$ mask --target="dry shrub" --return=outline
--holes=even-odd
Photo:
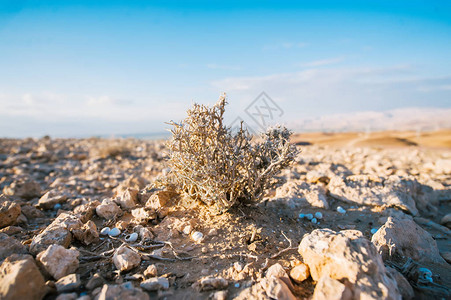
[[[178,187],[192,198],[199,200],[210,206],[214,212],[223,212],[235,204],[261,200],[267,188],[272,177],[292,162],[297,153],[295,146],[289,143],[291,132],[283,127],[276,127],[268,129],[259,142],[251,142],[252,137],[242,125],[237,133],[233,134],[231,129],[223,124],[223,117],[226,101],[223,95],[213,107],[195,104],[187,112],[188,116],[180,123],[170,122],[173,127],[171,130],[172,136],[167,145],[169,149],[169,163],[172,179]]]

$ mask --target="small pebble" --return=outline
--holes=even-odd
[[[239,262],[235,262],[234,264],[234,268],[237,272],[241,272],[243,269],[243,265]]]
[[[316,218],[314,218],[310,221],[315,224],[318,222]]]
[[[138,235],[137,233],[133,233],[129,235],[128,234],[125,238],[125,241],[130,242],[134,242],[138,239]]]
[[[347,211],[340,206],[337,207],[337,212],[342,213],[340,214],[345,214],[346,212]]]
[[[188,225],[184,227],[183,232],[184,234],[189,235],[191,233],[193,229],[191,225]]]
[[[321,212],[317,212],[316,211],[315,216],[317,219],[322,219],[323,217],[322,213]]]
[[[61,208],[61,205],[62,204],[58,203],[54,205],[54,210],[57,210]]]
[[[306,216],[305,216],[308,220],[312,220],[313,218],[313,214],[306,214]]]
[[[203,238],[203,234],[200,232],[198,231],[196,231],[191,234],[191,238],[196,242],[201,242]]]
[[[108,234],[108,235],[113,237],[117,236],[121,234],[121,232],[118,228],[114,227],[116,228],[111,229]]]
[[[234,287],[235,285],[235,288],[239,288],[240,286],[240,284],[239,283],[235,283]]]
[[[104,227],[100,232],[101,235],[108,235],[111,230],[109,227]]]
[[[300,213],[298,217],[301,219],[303,219],[305,216],[305,214],[301,213]]]
[[[374,234],[378,231],[378,228],[372,228],[371,230],[371,234],[375,235]]]

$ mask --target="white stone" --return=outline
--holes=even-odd
[[[125,237],[125,241],[130,242],[134,242],[138,239],[138,235],[137,233],[133,233]]]
[[[346,210],[340,206],[337,207],[337,212],[342,213],[340,214],[345,214],[346,212]]]
[[[109,227],[105,227],[101,230],[100,234],[103,235],[108,235],[111,230]]]
[[[192,231],[193,229],[191,225],[188,225],[183,228],[183,233],[187,235],[189,235]]]
[[[121,231],[119,229],[115,227],[116,228],[111,229],[108,233],[109,236],[115,237],[120,235],[121,233]]]
[[[193,232],[191,235],[191,239],[192,237],[193,241],[197,242],[201,242],[203,239],[203,234],[200,232],[198,231]]]

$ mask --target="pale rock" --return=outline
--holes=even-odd
[[[21,213],[19,216],[20,217],[17,217],[16,222],[19,226],[20,223],[20,225],[24,225],[28,224],[28,220],[26,216],[25,215]]]
[[[67,248],[72,241],[72,236],[71,231],[75,230],[80,229],[83,225],[77,216],[71,214],[65,213],[61,213],[45,230],[38,235],[34,237],[30,246],[30,252],[34,255],[42,251],[46,250],[49,245],[57,244]]]
[[[78,261],[79,254],[78,250],[66,249],[59,245],[51,245],[44,251],[39,253],[36,258],[44,267],[49,274],[58,280],[67,275],[75,272],[78,268],[79,264],[79,259]]]
[[[315,287],[313,296],[311,300],[352,300],[353,296],[352,291],[339,281],[328,276],[325,275],[320,278]]]
[[[0,233],[0,262],[7,258],[9,256],[13,254],[25,254],[28,252],[25,246],[21,244],[18,240],[3,233]]]
[[[214,300],[227,300],[227,296],[228,294],[227,290],[222,290],[224,291],[217,291],[211,294],[209,299]]]
[[[303,263],[302,263],[298,265],[297,265],[291,269],[290,273],[290,277],[297,283],[300,283],[307,279],[310,275],[309,266]]]
[[[51,245],[60,245],[65,248],[69,247],[72,241],[72,235],[68,229],[60,227],[51,227],[53,228],[48,228],[38,235],[33,237],[32,242],[30,245],[29,252],[35,255],[44,250]]]
[[[228,284],[229,284],[227,280],[223,278],[219,277],[205,277],[200,279],[195,283],[193,284],[193,288],[194,288],[201,292],[206,291],[212,290],[223,289],[227,288]]]
[[[92,290],[98,287],[100,287],[104,285],[105,281],[103,277],[98,273],[95,273],[89,280],[86,284],[86,287],[88,290]]]
[[[156,219],[156,213],[152,210],[151,210],[144,208],[135,208],[137,209],[133,209],[131,212],[134,218],[135,223],[139,223],[144,224],[148,222],[149,220],[153,220]]]
[[[141,240],[143,241],[150,240],[154,238],[154,233],[153,235],[152,231],[147,228],[140,226],[136,226],[134,230],[138,233]]]
[[[46,209],[53,209],[53,208],[56,204],[60,204],[66,201],[67,199],[67,195],[61,193],[55,190],[50,190],[42,196],[39,200],[37,205],[39,208]]]
[[[42,211],[38,209],[33,206],[29,205],[23,205],[21,208],[21,213],[23,213],[29,220],[39,218],[44,218],[45,216],[45,215]]]
[[[409,283],[408,281],[400,272],[393,268],[386,266],[387,271],[390,276],[397,282],[398,289],[401,295],[403,300],[407,300],[412,299],[415,297],[414,291],[412,287]]]
[[[272,300],[266,293],[265,289],[262,285],[262,283],[264,283],[266,287],[267,283],[265,282],[261,282],[254,284],[249,287],[245,288],[240,291],[239,290],[239,294],[234,296],[234,300],[246,300],[250,299],[261,300]],[[261,281],[267,281],[266,277]],[[281,282],[281,284],[285,284],[280,280],[279,278],[279,282]]]
[[[57,300],[81,300],[77,298],[79,297],[78,296],[77,293],[73,292],[74,293],[64,293],[59,295],[54,299]]]
[[[18,226],[7,226],[7,227],[0,229],[0,233],[3,233],[9,235],[13,235],[19,233],[23,231],[23,228],[22,228]]]
[[[36,300],[42,300],[46,293],[46,288],[44,279],[31,255],[23,255],[13,254],[6,259],[0,266],[0,299],[5,300],[25,299]]]
[[[167,215],[168,217],[169,212],[169,208],[167,207],[161,207],[161,208],[157,210],[157,215],[159,219],[162,219],[166,217]]]
[[[317,207],[327,209],[329,208],[329,206],[326,195],[325,195],[324,191],[316,186],[312,186],[309,192],[305,194],[305,198],[310,205],[314,207]]]
[[[74,214],[78,216],[82,222],[86,223],[87,221],[92,219],[92,218],[96,212],[96,207],[100,205],[101,203],[97,200],[88,203],[77,205],[73,210]]]
[[[213,228],[209,230],[208,235],[210,237],[212,237],[218,235],[218,232],[216,228]]]
[[[309,234],[305,235],[300,244],[298,250],[304,261],[309,267],[312,279],[318,282],[322,276],[326,276],[338,280],[347,280],[349,283],[348,287],[355,293],[359,292],[362,299],[400,299],[400,295],[395,281],[387,275],[387,272],[381,258],[373,244],[363,236],[362,232],[355,230],[346,230],[338,232],[328,229],[316,229]]]
[[[451,228],[451,213],[450,213],[446,215],[441,219],[440,224],[449,228]]]
[[[96,207],[96,211],[97,215],[107,220],[112,219],[121,214],[122,214],[122,211],[118,205],[114,202],[108,199],[104,199],[101,204]]]
[[[78,216],[74,215],[71,213],[62,213],[58,215],[58,217],[47,227],[60,227],[68,229],[70,231],[77,230],[75,229],[80,229],[83,225],[83,224],[78,217]]]
[[[117,285],[110,285],[104,284],[100,292],[95,298],[95,300],[110,300],[114,299],[121,300],[149,300],[150,298],[148,294],[138,288],[131,287],[127,284]]]
[[[156,291],[169,288],[169,280],[165,277],[155,277],[144,280],[142,283],[141,281],[140,287],[147,291]]]
[[[451,252],[449,251],[443,251],[445,252],[440,252],[440,254],[444,260],[450,264],[451,264]]]
[[[1,228],[14,224],[21,213],[21,209],[20,205],[14,202],[9,200],[10,199],[3,195],[0,195],[0,228]]]
[[[119,196],[121,197],[116,198],[115,202],[120,205],[122,209],[127,209],[125,210],[131,209],[135,207],[138,201],[138,190],[129,188],[128,188],[123,191],[123,193]]]
[[[291,291],[294,291],[294,287],[289,277],[289,276],[283,267],[278,263],[276,263],[269,267],[265,275],[266,278],[269,278],[273,276],[283,281]]]
[[[277,277],[273,275],[269,276],[265,276],[265,277],[260,283],[264,290],[265,290],[266,294],[270,299],[287,300],[296,300],[296,298],[292,293],[290,289],[282,279]]]
[[[234,263],[233,266],[236,271],[239,272],[243,271],[243,265],[242,263],[237,261],[237,262]]]
[[[314,170],[307,172],[306,177],[307,181],[311,183],[315,183],[322,182],[326,183],[330,180],[328,175],[325,173],[329,173],[324,171],[326,170],[325,167],[322,171]]]
[[[130,220],[121,220],[117,222],[116,221],[115,228],[116,228],[120,231],[125,231],[128,227],[130,224]]]
[[[72,232],[75,238],[83,243],[83,244],[88,245],[95,242],[99,240],[99,234],[97,230],[97,228],[94,222],[90,220],[89,221],[85,223],[82,227],[78,229],[74,229]]]
[[[74,273],[65,276],[59,279],[55,284],[56,288],[59,293],[64,293],[73,291],[77,289],[81,285],[80,276],[79,274],[74,274]]]
[[[412,220],[408,219],[409,218],[400,219],[389,217],[386,223],[373,235],[371,240],[384,260],[390,259],[390,257],[396,253],[403,256],[409,257],[418,262],[424,262],[445,263],[445,262],[439,253],[436,242],[428,232],[423,229]]]
[[[40,197],[41,195],[41,190],[40,186],[36,181],[28,179],[20,179],[13,181],[9,186],[5,187],[4,186],[3,193],[6,195],[19,197],[28,200],[36,197]]]
[[[140,176],[132,175],[121,183],[115,190],[117,195],[121,195],[125,190],[129,189],[140,190],[144,188],[148,181],[144,178]]]
[[[171,206],[172,204],[171,198],[177,195],[173,192],[169,191],[159,191],[152,195],[151,195],[145,205],[150,208],[155,210],[156,211],[163,207],[167,206]]]
[[[337,176],[332,177],[327,187],[328,187],[331,196],[346,202],[355,203],[363,205],[390,207],[397,207],[407,211],[414,215],[418,214],[416,203],[414,198],[418,196],[420,188],[420,184],[413,178],[404,178],[394,175],[385,178],[369,175],[352,175],[344,178]]]
[[[115,252],[113,256],[113,262],[118,270],[123,271],[127,271],[132,269],[140,264],[141,260],[140,255],[124,245],[120,246]]]
[[[145,275],[143,276],[150,277],[156,277],[158,275],[158,271],[157,268],[155,264],[151,264],[153,265],[149,265],[146,269],[143,274]]]

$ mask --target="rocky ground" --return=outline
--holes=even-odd
[[[160,176],[167,174],[164,143],[160,141],[84,139],[0,139],[0,299],[305,299],[449,299],[451,284],[451,205],[451,150],[409,146],[393,148],[356,147],[332,147],[320,145],[299,146],[303,149],[294,165],[274,180],[274,185],[262,203],[235,208],[222,215],[211,215],[205,207],[169,190],[153,188],[152,183]]]

